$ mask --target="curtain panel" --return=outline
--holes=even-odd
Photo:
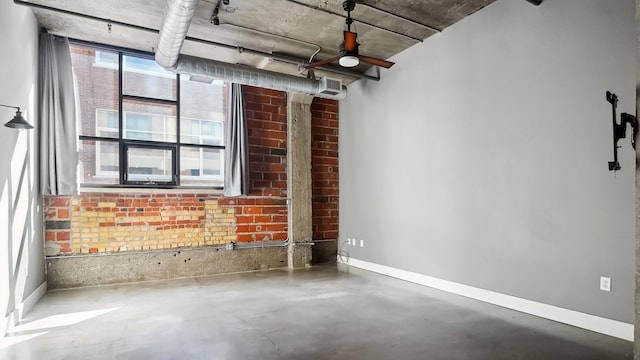
[[[73,78],[71,58],[68,39],[54,36],[44,32],[40,34],[39,55],[39,103],[40,115],[38,131],[39,146],[40,190],[43,195],[73,195],[78,193],[77,171],[78,155],[74,82]]]
[[[224,196],[236,196],[247,195],[249,191],[248,147],[247,124],[243,94],[243,87],[239,84],[231,84],[231,89],[228,99],[228,108],[225,159],[224,186]]]

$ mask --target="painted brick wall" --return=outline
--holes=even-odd
[[[313,235],[314,239],[338,239],[339,196],[338,178],[339,174],[338,167],[338,101],[325,99],[315,98],[311,104],[312,122],[312,201]]]
[[[286,93],[262,88],[245,87],[246,114],[248,121],[250,184],[250,193],[248,197],[225,198],[215,194],[174,194],[86,193],[73,197],[45,197],[45,246],[49,256],[73,254],[132,251],[220,245],[233,241],[243,242],[283,240],[287,239],[287,217],[286,136],[287,132]],[[312,105],[312,129],[313,227],[315,239],[335,239],[338,235],[338,132],[338,101],[315,99]]]

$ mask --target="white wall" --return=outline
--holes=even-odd
[[[27,302],[27,307],[46,288],[45,281],[41,199],[37,192],[35,131],[17,130],[0,126],[0,303],[1,319],[0,338],[4,335],[9,326],[19,318]],[[0,104],[21,107],[25,118],[37,127],[36,105],[37,81],[38,26],[32,11],[25,7],[15,5],[9,1],[1,1],[0,6],[0,46],[2,53],[0,60]],[[15,110],[0,107],[0,123],[4,124],[15,115]]]
[[[359,81],[349,86],[349,97],[340,103],[340,241],[350,238],[365,239],[365,247],[350,247],[350,257],[633,324],[635,239],[634,188],[635,162],[629,139],[620,141],[621,172],[608,172],[607,162],[613,159],[611,109],[604,96],[607,89],[619,94],[619,111],[635,113],[636,22],[634,0],[546,0],[538,8],[522,0],[500,0],[391,59],[398,64],[383,73],[381,82]],[[599,276],[612,277],[612,291],[608,293],[599,290]]]

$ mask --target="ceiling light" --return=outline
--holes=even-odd
[[[16,114],[13,118],[13,119],[3,125],[6,127],[17,129],[33,129],[33,126],[26,121],[23,117],[19,107],[4,105],[0,104],[0,106],[10,108],[17,109]]]
[[[351,55],[344,55],[346,56],[342,56],[339,60],[339,64],[344,67],[353,67],[358,66],[360,61],[359,61],[358,57]]]

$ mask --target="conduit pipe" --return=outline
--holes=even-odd
[[[186,36],[199,0],[166,0],[164,17],[159,34],[159,40],[155,57],[157,63],[168,70],[187,75],[197,76],[233,82],[239,84],[256,86],[289,92],[301,93],[321,97],[333,99],[344,99],[346,95],[346,86],[342,86],[342,90],[337,94],[322,94],[319,81],[310,79],[268,71],[240,65],[226,63],[218,61],[188,56],[180,55],[180,51]]]

